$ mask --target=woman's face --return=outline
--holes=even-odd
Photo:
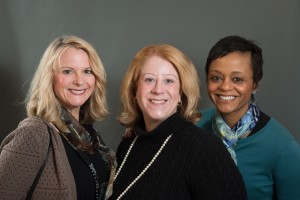
[[[79,118],[79,112],[80,108],[89,98],[94,91],[95,83],[95,77],[92,71],[87,53],[81,49],[69,48],[63,52],[60,59],[60,66],[56,71],[54,75],[54,91],[56,96],[62,105],[71,112],[73,116],[77,119]]]
[[[147,132],[152,130],[163,121],[176,112],[178,103],[181,101],[180,96],[180,81],[179,76],[177,72],[171,63],[157,56],[152,56],[146,60],[142,67],[139,79],[137,84],[136,99],[139,106],[143,114]]]
[[[207,79],[207,87],[208,95],[227,123],[232,126],[245,114],[248,109],[248,103],[250,99],[255,86],[253,79],[253,71],[251,65],[251,57],[250,53],[233,52],[223,57],[217,59],[212,62],[209,67]]]

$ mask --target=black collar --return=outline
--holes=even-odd
[[[261,111],[260,110],[260,115],[257,123],[251,132],[248,136],[250,136],[254,134],[263,128],[269,121],[271,119],[270,116],[269,116]]]

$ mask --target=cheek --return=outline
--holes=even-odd
[[[53,77],[53,86],[54,94],[57,96],[63,96],[64,93],[66,88],[68,88],[68,86],[70,83],[70,79],[67,78],[62,76],[57,75]]]
[[[181,87],[177,86],[169,90],[169,94],[176,104],[180,101],[181,101],[180,88]]]
[[[62,87],[58,84],[57,85],[57,81],[55,85],[55,82],[53,86],[53,91],[55,96],[57,99],[57,100],[61,101],[61,99],[62,99],[64,95],[64,91]]]
[[[53,81],[53,85],[55,93],[57,93],[60,89],[61,91],[62,86],[63,88],[65,84],[63,80],[64,79],[61,79],[57,77],[55,77]]]
[[[180,93],[180,88],[179,87],[175,90],[174,95],[178,96],[179,101],[181,96]]]
[[[143,95],[143,91],[142,88],[138,87],[135,93],[135,98],[139,106],[140,106],[141,100]]]
[[[136,98],[142,99],[141,98],[151,91],[152,87],[150,85],[144,84],[140,82],[140,84],[139,82],[137,87],[136,94]]]
[[[90,88],[94,89],[96,84],[96,78],[94,77],[89,80],[89,84]]]
[[[55,75],[53,78],[54,85],[57,87],[64,87],[69,84],[70,81],[68,77],[61,76],[59,75]]]
[[[216,90],[216,86],[214,84],[208,83],[207,84],[207,90],[208,94],[210,94]]]
[[[248,98],[246,99],[250,99],[251,95],[253,91],[253,88],[251,87],[247,88],[240,88],[240,90],[239,90],[241,94],[243,94]]]
[[[214,102],[215,100],[214,101],[215,95],[214,94],[217,89],[217,86],[214,84],[207,83],[207,94],[210,100]]]

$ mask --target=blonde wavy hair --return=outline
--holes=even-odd
[[[122,106],[121,111],[119,118],[120,123],[127,128],[133,128],[137,120],[143,118],[142,113],[135,99],[137,88],[138,79],[139,79],[141,71],[143,65],[147,59],[153,56],[158,56],[167,61],[171,63],[177,71],[179,75],[180,82],[181,88],[181,95],[182,105],[178,107],[183,116],[186,120],[194,123],[200,119],[201,114],[197,110],[198,103],[200,99],[200,84],[198,75],[194,65],[190,59],[182,52],[178,49],[170,45],[166,44],[161,44],[157,45],[153,45],[147,46],[142,49],[136,54],[129,67],[124,77],[121,87],[120,97]]]
[[[76,36],[63,36],[58,38],[57,38],[51,42],[45,51],[42,57],[35,73],[25,100],[27,113],[27,116],[38,116],[44,120],[55,124],[59,127],[63,126],[60,116],[61,104],[54,93],[53,84],[53,80],[54,72],[60,67],[60,57],[65,50],[71,47],[84,50],[87,53],[92,70],[96,80],[95,89],[91,96],[80,109],[80,123],[92,123],[96,121],[100,121],[106,117],[108,113],[106,98],[106,74],[102,63],[96,51],[90,43]]]

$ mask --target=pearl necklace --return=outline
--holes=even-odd
[[[160,148],[149,163],[142,171],[125,189],[118,197],[117,200],[121,199],[130,188],[141,178],[150,167],[159,155],[169,140],[171,138],[172,134],[166,138],[164,142],[161,146]],[[116,179],[125,163],[128,157],[128,156],[132,149],[138,137],[137,135],[131,144],[120,166],[114,178],[114,180]]]

